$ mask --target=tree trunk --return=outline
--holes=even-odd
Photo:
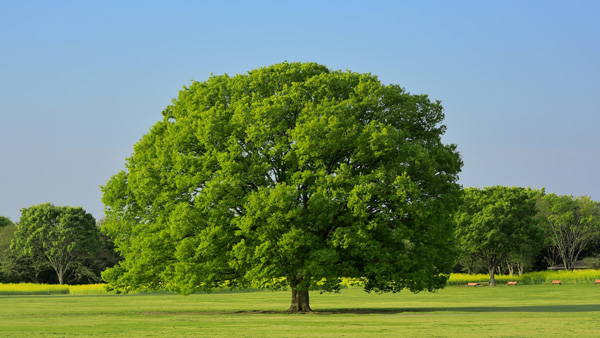
[[[471,275],[474,273],[475,264],[475,260],[472,258],[471,257],[467,265],[468,267],[468,274]]]
[[[495,275],[495,266],[494,268],[493,266],[489,268],[490,280],[490,286],[496,286]]]
[[[291,305],[287,312],[297,313],[298,312],[313,312],[309,305],[309,294],[308,290],[298,290],[296,287],[292,286],[292,300]]]
[[[55,264],[56,267],[54,268],[58,278],[59,284],[62,285],[64,284],[64,278],[67,271],[67,266],[66,266],[59,264]]]
[[[518,266],[518,275],[521,276],[523,275],[524,269],[524,264],[522,263],[521,262]]]

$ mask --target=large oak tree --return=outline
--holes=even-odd
[[[283,63],[235,76],[213,76],[204,82],[192,82],[162,113],[163,117],[135,146],[124,170],[112,177],[102,189],[107,219],[104,227],[125,259],[102,275],[115,287],[123,290],[167,288],[186,294],[219,286],[281,288],[292,287],[291,311],[310,311],[308,290],[339,290],[341,277],[361,278],[367,291],[386,292],[432,290],[443,287],[456,258],[451,215],[455,210],[460,189],[457,181],[462,162],[455,146],[442,144],[441,137],[445,130],[441,102],[431,102],[426,95],[411,95],[398,85],[383,85],[374,75],[332,70],[313,63]]]

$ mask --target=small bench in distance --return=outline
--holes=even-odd
[[[552,283],[552,285],[560,285],[562,284],[562,280],[553,280]]]
[[[508,280],[507,285],[517,285],[517,281],[509,281]]]

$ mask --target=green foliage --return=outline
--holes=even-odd
[[[11,250],[11,245],[18,227],[14,224],[0,228],[0,282],[11,282],[30,281],[36,283],[40,282],[43,274],[50,268],[49,264],[45,261],[41,260],[36,260],[17,250]]]
[[[13,224],[6,226],[0,227],[0,282],[6,282],[10,281],[10,269],[8,268],[10,251],[10,244],[16,230],[16,226]]]
[[[336,71],[311,63],[284,63],[234,76],[213,76],[205,82],[195,82],[180,92],[178,98],[163,111],[163,118],[136,144],[124,170],[112,177],[102,189],[107,218],[104,229],[113,239],[124,260],[102,275],[113,286],[124,290],[168,288],[185,294],[220,286],[245,287],[253,285],[274,289],[290,286],[297,290],[319,289],[332,292],[340,288],[341,277],[362,278],[367,291],[433,290],[442,287],[455,261],[452,216],[458,201],[459,187],[457,183],[461,162],[455,146],[442,144],[441,136],[444,132],[442,106],[425,95],[411,95],[398,85],[383,85],[373,75]]]
[[[473,188],[464,189],[463,203],[455,217],[457,224],[456,234],[462,253],[488,268],[492,285],[495,285],[494,278],[497,267],[513,255],[522,256],[529,252],[536,252],[542,247],[543,235],[536,218],[537,213],[536,202],[539,192],[530,189],[495,186],[483,189]]]
[[[70,282],[79,284],[96,283],[103,281],[100,276],[103,271],[110,267],[112,267],[122,259],[115,250],[113,241],[105,233],[99,233],[99,245],[97,250],[94,255],[87,256],[85,259],[77,262],[69,277]],[[102,218],[97,224],[98,229],[102,229],[104,220]]]
[[[550,239],[550,245],[553,246],[560,257],[566,269],[571,270],[577,261],[580,253],[585,249],[590,242],[597,240],[600,235],[600,203],[593,201],[590,197],[584,196],[575,197],[564,195],[548,194],[541,199],[538,204],[541,215],[545,222],[542,223],[546,232],[546,237]]]
[[[8,217],[2,216],[0,214],[0,228],[7,226],[13,225],[13,223]]]
[[[10,282],[16,282],[29,281],[35,283],[43,281],[48,271],[52,270],[50,264],[46,261],[29,256],[17,250],[6,250],[2,256],[2,270],[5,275],[5,281]]]
[[[16,225],[12,224],[7,226],[0,228],[0,252],[6,250],[10,249],[11,240],[14,238],[14,232],[16,231],[17,227]]]
[[[57,275],[59,283],[63,285],[65,274],[69,271],[81,271],[82,267],[81,262],[97,251],[99,243],[99,233],[92,215],[86,212],[80,207],[55,206],[50,203],[46,203],[22,209],[22,215],[11,246],[12,251],[18,256],[30,260],[31,267],[40,266],[48,264],[53,268]]]

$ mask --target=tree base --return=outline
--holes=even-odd
[[[285,312],[292,313],[310,313],[315,312],[310,308],[309,301],[309,292],[306,290],[298,290],[292,287],[292,300],[290,308]]]
[[[310,307],[306,308],[298,308],[294,306],[289,306],[291,307],[286,310],[287,313],[314,313],[314,312]]]

